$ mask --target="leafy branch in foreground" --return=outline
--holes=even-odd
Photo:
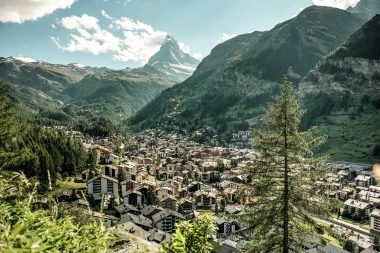
[[[203,215],[199,217],[194,221],[186,221],[176,224],[176,231],[172,238],[171,242],[169,244],[163,243],[160,252],[177,253],[192,253],[201,252],[203,253],[212,252],[213,247],[212,243],[216,241],[216,232],[217,228],[215,222],[215,216],[207,214],[209,215]]]
[[[57,220],[55,206],[51,211],[43,210],[31,211],[31,205],[36,193],[36,185],[33,187],[22,173],[14,173],[14,177],[8,179],[0,174],[0,252],[105,252],[109,251],[110,243],[117,240],[113,234],[113,230],[106,230],[102,224],[97,223],[93,223],[80,227],[73,224],[72,217],[68,216]],[[14,194],[20,191],[27,194]]]
[[[255,130],[254,145],[257,157],[252,166],[245,171],[252,176],[254,182],[243,190],[243,194],[249,202],[246,206],[246,214],[238,218],[246,225],[245,235],[251,235],[253,239],[247,246],[247,252],[302,252],[302,243],[306,242],[313,237],[317,225],[312,215],[322,217],[330,212],[334,202],[325,195],[331,186],[324,178],[330,169],[324,165],[327,157],[312,158],[313,150],[325,141],[325,137],[312,137],[313,129],[302,132],[298,131],[300,120],[304,113],[300,108],[300,102],[296,97],[291,83],[285,78],[281,88],[281,94],[274,97],[274,103],[270,103],[263,121],[262,130]]]

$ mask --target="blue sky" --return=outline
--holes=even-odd
[[[157,52],[167,33],[173,35],[179,42],[184,51],[197,58],[201,59],[208,55],[212,48],[221,42],[236,35],[250,32],[267,30],[299,13],[303,9],[313,4],[331,6],[344,9],[350,6],[354,6],[359,0],[296,0],[292,1],[274,0],[119,0],[0,0],[0,32],[1,36],[0,45],[0,56],[4,57],[15,56],[24,56],[47,62],[64,64],[73,63],[99,67],[104,66],[115,69],[140,66],[147,62],[150,56]]]

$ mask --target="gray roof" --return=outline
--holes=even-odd
[[[121,214],[125,213],[129,211],[140,211],[137,208],[132,205],[128,204],[122,204],[120,205],[115,207],[116,211],[117,211]]]
[[[152,221],[148,218],[142,215],[137,215],[139,216],[129,213],[127,213],[122,220],[119,221],[119,224],[121,224],[127,221],[130,221],[138,225],[144,226],[148,227],[153,228],[152,223]]]
[[[150,214],[156,210],[158,209],[158,210],[162,211],[163,209],[164,208],[153,205],[149,205],[140,210],[143,215],[146,216]]]
[[[118,183],[118,180],[114,178],[107,176],[103,174],[99,174],[101,175],[98,175],[94,177],[87,181],[87,185],[88,184],[99,178],[104,178],[108,180],[110,180],[114,182]]]
[[[319,247],[318,249],[320,252],[327,253],[351,253],[339,247],[332,244],[327,244],[327,245],[323,247]]]
[[[152,216],[152,219],[154,223],[156,223],[167,217],[171,215],[175,216],[181,219],[184,219],[183,215],[175,211],[168,209],[165,208],[165,209]]]
[[[123,197],[124,197],[133,193],[137,195],[140,195],[141,197],[142,193],[136,190],[130,190],[128,191],[127,191],[123,193]]]
[[[141,228],[132,222],[130,221],[122,223],[118,225],[117,224],[117,229],[123,230],[129,233],[144,239],[146,240],[150,235],[150,233]],[[116,231],[117,233],[117,230]]]
[[[164,242],[169,242],[171,238],[171,234],[163,231],[159,229],[156,228],[154,229],[149,230],[150,235],[151,234],[148,238],[149,241],[155,241],[159,243]]]

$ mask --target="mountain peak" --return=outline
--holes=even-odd
[[[355,14],[367,21],[369,20],[377,14],[380,13],[380,5],[378,0],[360,0],[355,7],[351,7],[347,8],[347,11],[351,13]]]
[[[178,78],[182,80],[186,79],[191,76],[199,62],[199,61],[188,54],[182,51],[180,47],[178,42],[172,35],[168,34],[165,41],[161,46],[159,51],[150,58],[147,64],[158,69],[171,76]]]

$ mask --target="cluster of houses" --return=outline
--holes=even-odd
[[[245,174],[242,169],[250,165],[257,156],[253,149],[244,149],[231,146],[223,147],[218,147],[201,144],[191,141],[184,135],[174,132],[169,134],[159,129],[154,130],[146,130],[130,139],[125,145],[117,147],[115,143],[121,140],[121,136],[96,140],[88,137],[82,139],[84,148],[88,150],[96,150],[98,160],[107,163],[98,174],[88,170],[82,172],[82,178],[87,186],[86,194],[92,205],[100,210],[107,210],[106,214],[94,211],[89,214],[103,219],[107,226],[116,226],[126,232],[142,238],[153,243],[168,242],[175,231],[175,223],[194,218],[204,212],[219,210],[216,222],[218,229],[217,235],[220,246],[220,252],[236,252],[244,247],[245,239],[233,233],[244,228],[244,224],[240,224],[237,220],[231,218],[228,214],[237,214],[245,212],[243,202],[238,193],[241,188],[252,180],[250,176]],[[336,173],[327,174],[327,179],[335,188],[331,191],[326,192],[330,197],[338,199],[344,202],[344,214],[351,217],[357,217],[361,219],[370,219],[371,230],[380,233],[380,210],[375,208],[380,208],[380,189],[369,171],[355,171],[346,167],[337,167]],[[242,131],[232,137],[237,141],[245,141],[250,139],[250,132]],[[78,196],[76,203],[88,208],[89,203]],[[113,151],[117,148],[122,151],[116,155]],[[56,196],[64,201],[65,196]],[[324,252],[321,247],[318,252]]]

